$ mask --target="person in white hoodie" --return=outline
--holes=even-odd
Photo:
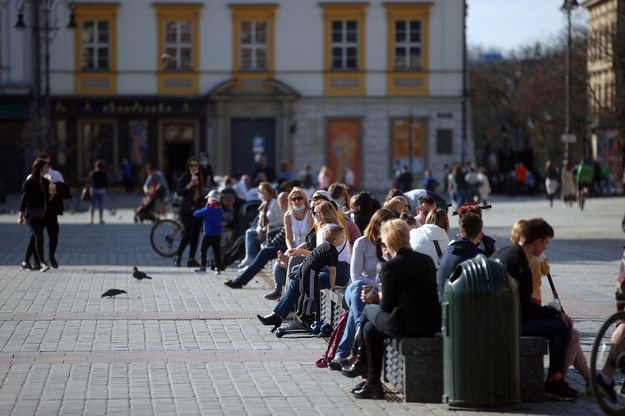
[[[413,250],[430,256],[437,268],[440,262],[440,258],[447,248],[449,244],[449,228],[450,230],[448,215],[446,211],[442,209],[434,209],[427,215],[425,223],[421,227],[410,230],[410,245]]]

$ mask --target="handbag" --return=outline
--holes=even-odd
[[[46,213],[46,209],[42,207],[35,207],[31,208],[28,208],[27,212],[27,216],[29,220],[43,220],[45,217]]]
[[[87,202],[91,201],[90,200],[90,189],[88,184],[85,184],[82,189],[81,194],[81,200]]]

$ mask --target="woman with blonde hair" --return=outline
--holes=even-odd
[[[290,250],[289,255],[293,256],[298,255],[302,255],[306,256],[310,255],[316,246],[321,245],[324,241],[324,226],[331,224],[340,225],[343,229],[346,235],[345,228],[339,219],[338,213],[332,202],[320,200],[315,203],[311,211],[314,219],[314,233],[311,231],[307,237],[306,247],[300,247],[295,250]],[[295,311],[300,294],[299,283],[296,277],[299,265],[293,267],[289,275],[291,278],[285,292],[271,314],[266,316],[256,315],[263,325],[273,326],[272,331],[281,325],[283,319],[286,319],[290,312]],[[338,263],[336,267],[336,275],[335,284],[332,288],[339,287],[343,287],[348,284],[351,255],[349,244],[344,244],[338,254]],[[330,281],[328,272],[321,272],[319,275],[319,284],[321,289],[330,288]]]
[[[302,188],[294,187],[289,194],[289,208],[284,216],[284,223],[286,250],[293,250],[305,243],[305,239],[308,233],[313,228],[313,220],[310,214],[310,204]],[[285,284],[288,264],[288,257],[285,256],[283,250],[278,250],[277,255],[278,260],[273,267],[273,274],[275,282],[274,290],[263,297],[269,300],[276,300],[280,298],[282,294],[282,289]]]
[[[245,257],[238,267],[241,268],[249,266],[260,250],[260,246],[261,242],[266,241],[275,235],[283,225],[283,212],[276,198],[278,194],[269,182],[260,182],[258,189],[258,195],[262,202],[258,208],[259,213],[257,218],[258,220],[255,227],[250,227],[245,234]]]
[[[403,204],[397,197],[393,197],[388,201],[384,203],[383,208],[388,210],[394,213],[397,219],[398,218],[399,218],[402,213],[404,209]]]
[[[364,376],[366,381],[356,386],[352,391],[356,398],[369,399],[384,399],[384,392],[380,378],[384,353],[384,341],[386,337],[431,337],[441,329],[441,309],[438,299],[435,267],[429,256],[412,251],[410,247],[408,226],[403,220],[395,219],[383,223],[380,232],[381,239],[390,256],[389,260],[381,265],[379,278],[380,282],[379,304],[367,304],[364,308],[359,333],[357,337],[356,360],[351,366],[342,368],[342,374],[348,377]]]

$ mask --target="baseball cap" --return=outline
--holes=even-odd
[[[216,190],[211,190],[206,196],[205,198],[210,199],[215,199],[219,200],[220,198],[220,193]]]
[[[312,199],[322,198],[328,200],[326,201],[331,201],[332,199],[329,192],[326,190],[318,190],[314,192],[312,196]]]

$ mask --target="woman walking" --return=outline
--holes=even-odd
[[[18,218],[18,224],[23,224],[27,221],[35,241],[35,254],[41,265],[35,265],[34,269],[38,269],[42,272],[48,271],[51,267],[44,261],[43,236],[43,232],[47,207],[49,199],[49,183],[48,179],[44,178],[44,167],[47,162],[42,159],[37,159],[33,164],[30,177],[23,183]],[[22,263],[22,269],[33,269],[26,259]]]
[[[545,190],[549,199],[550,203],[550,207],[553,207],[553,200],[559,185],[558,177],[558,173],[556,169],[551,160],[548,160],[545,165]]]
[[[174,265],[180,268],[181,262],[181,258],[186,247],[190,244],[189,257],[186,267],[200,267],[200,264],[194,258],[197,250],[199,235],[202,224],[202,218],[195,218],[193,212],[202,206],[202,194],[204,183],[199,167],[199,159],[192,157],[187,160],[186,167],[186,172],[179,178],[176,192],[182,199],[180,210],[180,220],[184,228],[183,236],[174,259]]]

